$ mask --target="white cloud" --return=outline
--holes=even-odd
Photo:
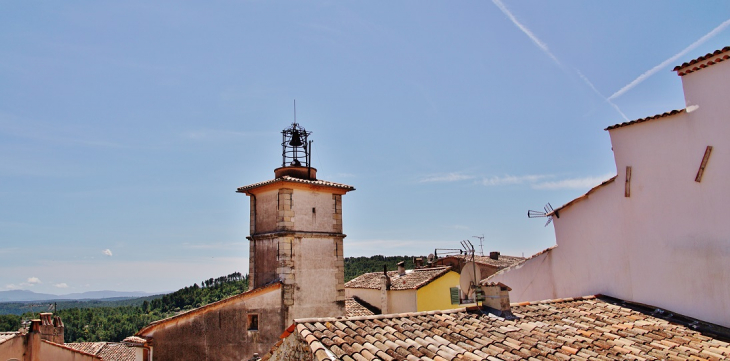
[[[8,289],[11,290],[19,289],[20,287],[14,284],[9,284],[5,286],[7,290]]]
[[[110,249],[106,249],[102,251],[103,254],[107,256],[112,256],[112,251]]]
[[[675,62],[690,51],[716,35],[730,25],[730,18],[708,33],[678,53],[664,61],[658,65],[647,71],[609,97],[608,100],[612,100],[622,95],[636,86],[663,68]]]
[[[31,277],[27,279],[27,283],[32,284],[38,284],[42,283],[40,279],[36,277]]]
[[[572,178],[560,180],[536,183],[531,185],[533,189],[553,190],[562,189],[589,189],[600,184],[611,177],[613,175],[608,174],[600,176],[591,176],[579,178]]]
[[[475,178],[472,176],[460,173],[454,172],[453,173],[433,175],[424,177],[418,181],[422,183],[425,182],[452,182],[466,180]]]
[[[518,176],[506,175],[504,176],[495,176],[483,178],[480,183],[485,186],[513,185],[517,184],[534,183],[542,179],[552,177],[548,175],[532,175]]]
[[[60,283],[53,285],[58,288],[68,288],[68,285],[65,283]]]

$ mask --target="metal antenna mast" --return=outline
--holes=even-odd
[[[482,236],[471,236],[474,238],[478,238],[480,241],[480,250],[481,256],[484,256],[483,248],[483,244],[484,234],[480,235]]]

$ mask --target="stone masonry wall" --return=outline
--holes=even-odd
[[[343,228],[342,227],[342,202],[341,204],[342,195],[333,194],[332,197],[334,202],[333,203],[334,208],[333,217],[334,223],[333,228],[333,232],[342,233]]]
[[[292,209],[292,205],[293,197],[292,199],[293,189],[283,188],[278,190],[277,230],[290,230],[294,228],[294,217],[295,215]]]

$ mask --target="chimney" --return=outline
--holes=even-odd
[[[54,317],[52,313],[40,313],[40,320],[34,320],[32,326],[32,330],[36,329],[40,334],[41,339],[60,344],[64,344],[64,326],[59,316]]]
[[[390,279],[387,274],[387,265],[383,265],[383,275],[381,275],[380,302],[381,314],[389,314],[388,299],[388,291],[391,287],[391,283]]]
[[[491,253],[490,251],[490,258],[494,260],[498,260],[500,255],[500,252],[496,251],[492,251]]]
[[[500,282],[497,283],[492,282],[488,283],[483,283],[481,287],[484,294],[484,299],[482,303],[482,310],[507,319],[514,319],[515,317],[511,312],[509,296],[510,287]]]
[[[397,264],[398,268],[398,273],[400,276],[404,276],[406,273],[405,269],[405,265],[404,261],[402,261]]]
[[[415,257],[413,258],[414,268],[422,268],[423,266],[423,258],[421,257]]]

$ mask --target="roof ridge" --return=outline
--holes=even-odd
[[[724,53],[730,52],[730,45],[725,47],[704,55],[684,63],[675,67],[672,71],[677,71],[679,76],[683,76],[690,73],[694,72],[723,61],[730,59],[730,55],[726,55],[721,58],[716,59],[705,64],[701,64],[693,68],[683,71],[681,70],[683,69],[709,59],[716,56],[720,55]]]
[[[677,109],[658,114],[651,116],[637,119],[625,122],[612,125],[603,130],[611,130],[622,127],[651,120],[659,119],[667,117],[673,115],[682,113],[686,111],[686,107],[682,109]]]
[[[350,190],[355,190],[354,187],[346,184],[328,181],[319,179],[311,180],[303,179],[290,176],[286,175],[284,176],[265,181],[258,182],[237,188],[237,192],[241,193],[251,189],[266,185],[271,184],[278,182],[289,182],[314,185],[327,186],[336,188],[340,188]]]
[[[461,308],[443,310],[421,311],[414,312],[396,313],[375,315],[348,317],[333,317],[309,318],[293,319],[294,323],[297,324],[321,322],[327,322],[358,321],[362,320],[385,319],[404,317],[420,316],[425,315],[448,314],[463,312],[468,312],[466,307]]]
[[[558,247],[557,243],[556,245],[549,247],[534,254],[526,258],[521,261],[510,266],[502,269],[480,281],[480,284],[491,282],[489,280],[498,275],[508,272],[508,271],[519,267],[524,264],[528,261],[552,250],[553,249]]]
[[[183,312],[177,314],[160,320],[154,321],[150,323],[138,331],[133,336],[141,337],[142,333],[150,329],[161,325],[177,318],[190,315],[217,306],[222,305],[235,299],[246,297],[268,289],[281,286],[282,282],[277,279],[269,283],[241,293],[236,295],[230,296],[220,300]]]
[[[41,341],[49,344],[55,346],[60,347],[67,350],[89,356],[91,356],[97,359],[101,360],[101,359],[98,355],[90,353],[75,349],[64,344],[60,344],[50,341],[43,339]]]

